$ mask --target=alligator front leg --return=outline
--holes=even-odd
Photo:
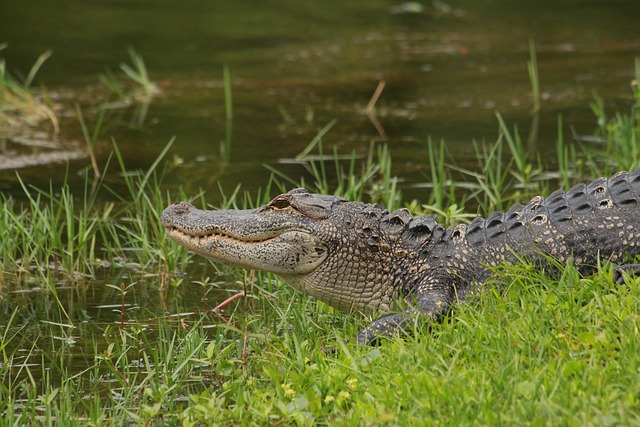
[[[624,284],[624,275],[635,276],[640,276],[640,264],[627,264],[625,265],[621,265],[617,266],[614,270],[613,277],[613,282],[616,284]]]
[[[429,321],[439,322],[447,314],[453,302],[450,296],[442,294],[431,293],[417,299],[416,305],[408,308],[403,313],[394,313],[386,314],[373,321],[366,327],[357,334],[357,344],[370,346],[379,344],[380,340],[398,334],[410,334],[415,327],[421,316],[426,316]]]

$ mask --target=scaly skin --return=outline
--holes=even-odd
[[[250,210],[204,211],[182,201],[163,210],[162,222],[171,238],[191,250],[219,262],[243,268],[270,271],[280,276],[292,286],[341,310],[384,313],[358,334],[358,344],[371,344],[395,332],[410,330],[415,314],[420,312],[437,321],[455,304],[480,288],[491,275],[490,267],[524,259],[543,269],[554,269],[552,259],[564,264],[571,258],[581,274],[592,274],[601,258],[621,264],[640,253],[640,168],[630,173],[621,172],[608,179],[600,178],[587,185],[576,185],[566,192],[558,190],[547,198],[535,197],[526,206],[515,205],[505,213],[496,211],[486,219],[477,218],[469,224],[447,229],[428,216],[413,218],[405,208],[390,213],[379,206],[349,201],[340,197],[311,194],[300,188],[277,197],[261,208]],[[624,266],[633,273],[640,271],[640,265]]]

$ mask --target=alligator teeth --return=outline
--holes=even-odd
[[[195,245],[199,245],[200,243],[200,236],[194,236],[195,244]]]

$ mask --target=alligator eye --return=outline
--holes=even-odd
[[[284,209],[290,206],[288,199],[284,198],[278,198],[274,200],[273,200],[271,204],[271,206],[277,209]]]

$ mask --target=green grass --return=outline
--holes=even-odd
[[[42,190],[23,184],[23,198],[0,195],[0,317],[0,424],[5,425],[301,425],[632,425],[640,423],[640,279],[631,278],[623,285],[612,284],[612,266],[604,265],[594,277],[580,277],[570,264],[557,277],[548,277],[525,264],[498,268],[495,281],[506,288],[501,294],[491,289],[459,306],[443,324],[423,326],[413,337],[392,339],[375,348],[353,346],[353,336],[371,320],[357,314],[346,315],[300,294],[271,274],[238,272],[224,267],[213,268],[166,239],[158,217],[164,205],[188,196],[163,189],[163,160],[172,147],[170,141],[151,167],[145,172],[128,171],[116,144],[113,158],[99,171],[95,163],[83,194],[72,197],[68,188]],[[250,194],[237,189],[223,199],[222,207],[247,207],[264,203],[271,194],[294,185],[380,203],[390,209],[406,206],[416,213],[434,212],[449,224],[467,221],[475,211],[486,213],[526,199],[537,193],[616,170],[638,166],[637,146],[640,132],[640,96],[636,84],[631,112],[608,117],[598,101],[593,104],[600,123],[598,144],[570,145],[562,139],[560,119],[555,171],[525,151],[526,142],[499,117],[499,136],[482,154],[476,171],[459,169],[443,144],[428,143],[434,191],[428,201],[404,201],[394,176],[388,147],[373,147],[363,160],[323,151],[321,131],[301,157],[311,178],[300,184],[275,170],[271,182]],[[218,313],[209,310],[221,299],[245,288],[250,295]],[[122,178],[126,194],[112,190],[105,182],[116,171]],[[196,310],[182,301],[186,293],[196,293],[202,299]],[[229,130],[222,150],[230,150],[232,110],[227,108]],[[82,126],[89,147],[97,134]],[[194,204],[205,206],[201,195],[191,195]],[[225,84],[228,100],[231,94],[228,76]],[[624,155],[601,156],[624,149]]]

